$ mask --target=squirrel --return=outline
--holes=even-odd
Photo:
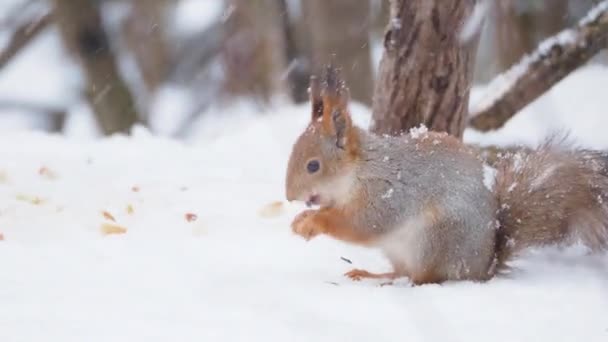
[[[310,209],[297,214],[291,225],[293,232],[309,240],[318,235],[325,234],[345,242],[380,249],[391,263],[393,271],[389,273],[372,273],[358,268],[344,274],[354,280],[365,278],[394,279],[407,276],[413,285],[462,280],[483,282],[509,270],[508,263],[525,248],[581,241],[593,251],[604,251],[608,245],[608,154],[595,150],[567,149],[553,139],[535,149],[526,149],[503,156],[490,168],[473,149],[451,135],[416,128],[400,136],[380,136],[362,129],[353,124],[348,108],[349,92],[340,76],[339,70],[329,65],[322,81],[311,75],[309,91],[312,110],[311,122],[295,142],[288,162],[286,178],[286,196],[288,201],[304,201],[308,206],[317,205],[319,209]]]

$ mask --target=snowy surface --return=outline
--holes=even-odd
[[[520,260],[518,270],[509,277],[497,278],[483,285],[467,282],[411,287],[405,279],[394,286],[380,286],[378,281],[352,282],[341,275],[355,266],[376,271],[386,271],[389,265],[378,252],[350,246],[323,237],[306,242],[290,233],[289,222],[302,206],[282,204],[284,175],[291,144],[308,119],[308,107],[282,106],[260,116],[238,106],[215,116],[206,115],[187,142],[177,142],[150,135],[139,127],[131,137],[113,137],[101,140],[76,135],[67,138],[28,131],[5,133],[0,138],[0,284],[0,341],[9,341],[281,341],[550,341],[606,341],[608,337],[608,256],[587,257],[578,249],[538,251]],[[500,131],[492,134],[466,133],[469,141],[498,143],[516,140],[532,144],[549,130],[542,120],[573,128],[573,136],[586,145],[608,148],[608,138],[599,127],[606,127],[606,99],[599,84],[607,84],[608,68],[591,67],[572,76]],[[354,106],[355,121],[364,126],[370,121],[365,108]],[[103,224],[115,224],[127,229],[123,234],[103,235]]]

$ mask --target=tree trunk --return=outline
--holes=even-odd
[[[500,68],[497,72],[502,72],[510,67],[524,55],[532,50],[535,45],[532,38],[532,30],[529,15],[519,14],[516,11],[514,0],[498,0],[494,2],[492,14],[494,18],[496,47],[496,57]]]
[[[277,0],[227,0],[225,13],[228,17],[225,26],[226,30],[222,56],[226,81],[225,87],[227,92],[233,95],[241,95],[250,96],[267,101],[276,93],[285,93],[283,75],[287,67],[286,63],[284,39],[280,15],[280,6]]]
[[[497,58],[500,64],[501,72],[508,69],[526,54],[532,52],[540,41],[557,33],[567,25],[568,11],[568,0],[545,0],[535,4],[531,3],[526,0],[495,0],[493,6],[494,21],[496,26],[495,30],[497,45]]]
[[[149,92],[154,92],[161,83],[165,81],[170,63],[170,55],[166,39],[166,28],[167,22],[166,18],[168,7],[172,4],[173,0],[137,0],[132,2],[132,7],[123,28],[125,38],[130,49],[133,54],[146,87]]]
[[[318,74],[324,65],[331,62],[341,69],[341,75],[349,86],[350,94],[353,99],[369,105],[372,103],[373,79],[370,44],[369,40],[372,23],[369,0],[307,0],[302,2],[311,32],[313,65],[313,73]]]
[[[386,31],[384,42],[385,49],[380,65],[374,97],[372,130],[377,133],[397,135],[421,124],[435,131],[444,131],[457,137],[462,137],[468,110],[469,93],[479,33],[464,45],[460,41],[460,33],[476,4],[476,0],[451,1],[447,4],[445,0],[392,0],[391,5],[391,19]]]
[[[137,122],[139,116],[131,93],[119,73],[115,59],[110,48],[107,35],[103,28],[99,9],[94,1],[54,0],[54,13],[65,44],[68,48],[77,58],[81,66],[86,79],[86,96],[104,133],[128,132],[131,126]]]
[[[302,16],[291,16],[288,9],[287,0],[277,0],[279,6],[282,28],[284,35],[287,68],[286,72],[292,99],[297,103],[307,102],[309,98],[307,91],[309,85],[310,69],[310,50],[308,46],[310,42],[304,41],[310,38],[308,27],[303,23]]]

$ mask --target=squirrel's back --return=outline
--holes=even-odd
[[[505,269],[508,262],[525,248],[570,243],[580,241],[594,251],[605,250],[608,246],[608,154],[604,152],[567,148],[553,138],[535,150],[522,149],[519,153],[506,155],[498,162],[494,173],[486,171],[481,161],[464,144],[445,134],[429,132],[411,134],[400,137],[379,137],[362,131],[361,136],[362,157],[357,174],[367,208],[355,218],[364,227],[371,227],[384,236],[379,244],[396,268],[400,267],[399,262],[412,274],[420,273],[414,268],[421,267],[434,270],[428,281],[440,281],[448,279],[469,279],[484,280]]]
[[[366,206],[369,210],[362,211],[357,218],[363,228],[374,229],[385,237],[378,243],[397,268],[400,260],[410,273],[421,273],[411,269],[421,266],[434,272],[429,280],[450,279],[485,279],[490,277],[494,254],[497,203],[494,196],[484,181],[484,170],[481,162],[472,151],[455,138],[443,133],[415,130],[410,134],[399,137],[381,137],[361,131],[361,158],[356,172]]]

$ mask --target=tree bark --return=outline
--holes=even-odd
[[[99,9],[94,1],[54,0],[54,14],[65,44],[71,52],[75,55],[81,66],[86,79],[86,96],[94,112],[102,130],[106,134],[121,132],[126,133],[138,120],[139,116],[131,93],[120,74],[113,54],[110,48],[108,38],[103,26]]]
[[[267,101],[276,93],[285,93],[284,81],[281,76],[287,68],[284,43],[278,0],[230,0],[225,3],[228,16],[225,26],[225,36],[222,54],[226,80],[225,89],[230,94],[240,96],[250,96]]]
[[[490,84],[487,97],[482,99],[482,103],[477,105],[472,109],[470,125],[479,130],[486,131],[500,128],[512,117],[523,108],[543,94],[574,70],[581,66],[588,61],[602,49],[608,47],[608,2],[604,2],[604,8],[591,20],[585,19],[573,28],[558,34],[558,38],[551,38],[540,46],[532,55],[525,58],[502,77],[512,83],[509,87],[502,85],[504,81],[500,79]],[[505,90],[500,94],[495,94],[496,88]]]
[[[476,0],[449,1],[441,0],[392,0],[391,5],[391,18],[384,37],[385,50],[380,65],[377,83],[374,94],[372,130],[377,133],[397,135],[421,124],[435,131],[444,131],[457,137],[462,137],[468,106],[469,93],[479,33],[464,45],[460,41],[460,33],[476,4]]]
[[[369,40],[372,23],[369,0],[307,0],[302,2],[311,32],[311,41],[313,64],[313,73],[318,74],[327,63],[331,62],[341,69],[341,75],[349,86],[350,94],[353,99],[369,105],[372,103],[373,79],[370,44]]]

